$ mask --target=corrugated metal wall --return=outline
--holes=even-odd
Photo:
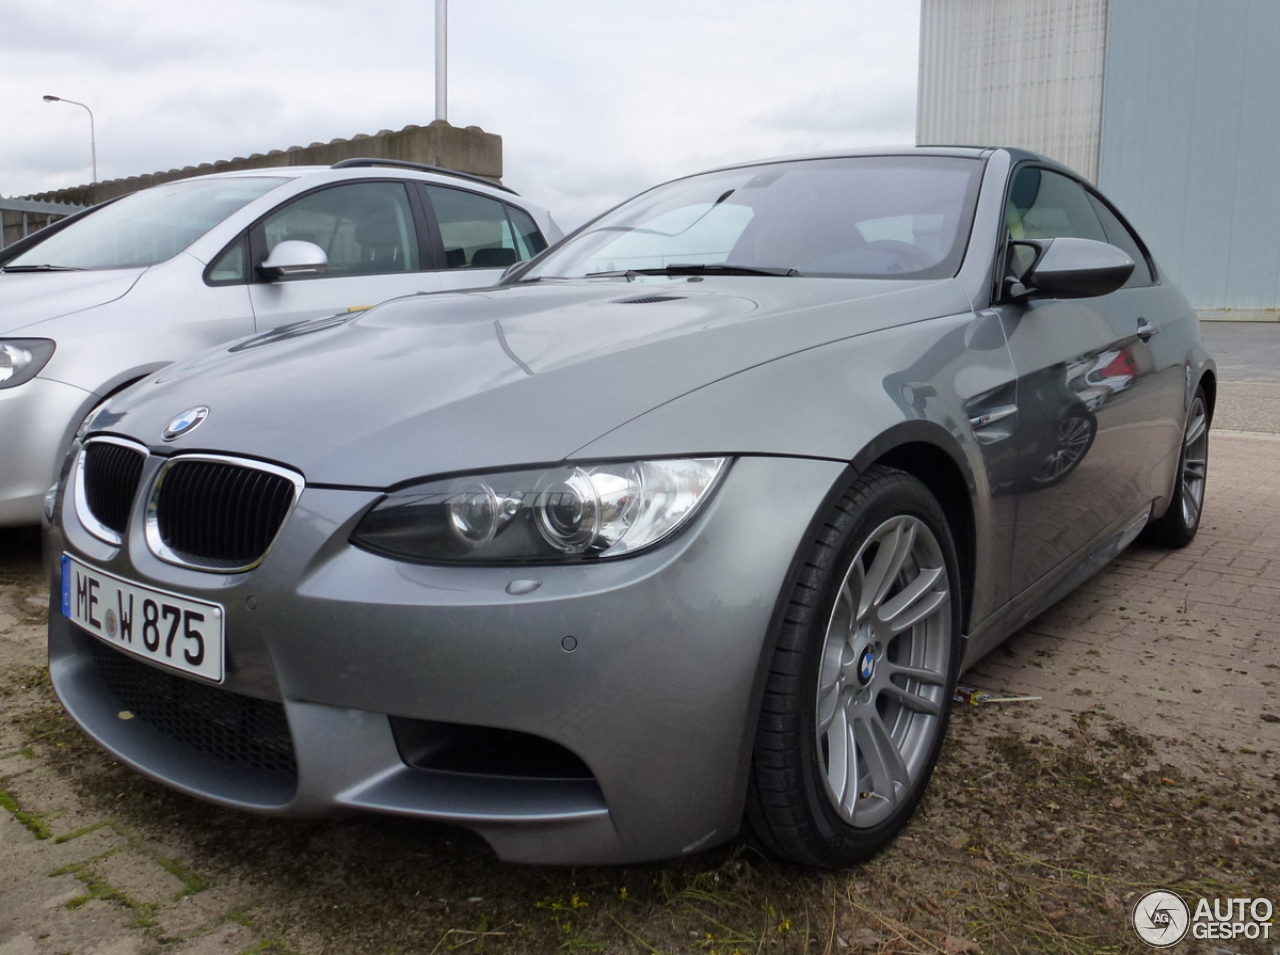
[[[1109,16],[1099,182],[1145,238],[1159,262],[1200,309],[1276,309],[1280,304],[1280,53],[1280,3],[1275,0],[1112,0]]]
[[[1056,158],[1092,180],[1097,178],[1108,0],[922,0],[920,71],[917,120],[917,143],[1019,146]]]

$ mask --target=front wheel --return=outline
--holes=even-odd
[[[747,812],[748,824],[768,849],[788,859],[809,865],[842,866],[865,861],[889,843],[915,811],[936,762],[945,732],[960,654],[960,610],[958,565],[947,521],[935,499],[917,479],[894,469],[874,466],[862,474],[837,501],[809,545],[802,574],[791,592],[769,673],[754,751]]]

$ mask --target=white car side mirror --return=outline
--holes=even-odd
[[[271,251],[267,259],[258,266],[259,270],[268,277],[276,279],[298,276],[323,274],[327,268],[327,256],[324,250],[313,242],[300,240],[286,240],[277,244]]]

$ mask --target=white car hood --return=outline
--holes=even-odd
[[[13,272],[0,273],[0,335],[11,335],[25,330],[35,337],[41,337],[40,331],[34,327],[45,321],[114,301],[128,292],[147,269],[136,268],[95,271]]]

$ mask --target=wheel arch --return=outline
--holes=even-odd
[[[923,483],[939,504],[947,518],[960,566],[963,633],[969,631],[975,578],[976,524],[973,501],[976,481],[957,443],[939,426],[917,421],[909,422],[890,430],[866,447],[850,464],[856,473],[874,465],[884,465],[904,471]]]
[[[1209,420],[1212,424],[1216,403],[1217,391],[1217,382],[1215,370],[1206,369],[1198,381],[1198,386],[1204,390]],[[1193,389],[1191,394],[1195,394]]]

